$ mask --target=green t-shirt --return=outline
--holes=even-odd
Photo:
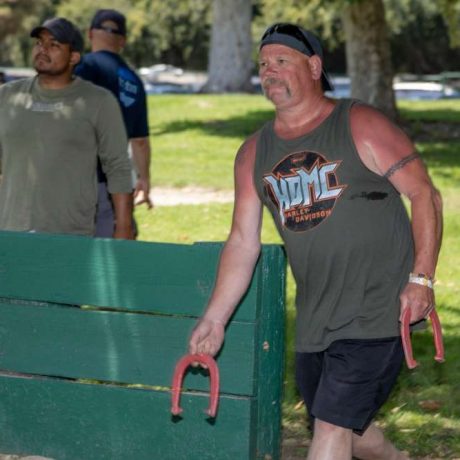
[[[109,91],[77,78],[64,89],[51,90],[40,87],[37,77],[6,84],[0,87],[0,152],[2,176],[0,187],[0,229],[5,230],[93,235],[97,195],[96,163],[98,155],[108,179],[109,193],[130,193],[132,189],[131,167],[127,152],[127,138],[118,102]]]
[[[258,141],[254,177],[256,188],[261,199],[271,212],[284,243],[297,286],[296,301],[297,314],[296,329],[296,349],[300,352],[313,352],[322,350],[335,340],[391,337],[399,335],[398,317],[400,308],[399,295],[408,280],[413,261],[413,245],[410,222],[399,194],[389,181],[366,168],[358,155],[350,132],[349,111],[353,101],[343,100],[338,102],[334,110],[322,124],[310,133],[292,140],[283,140],[276,135],[271,121],[262,128]]]

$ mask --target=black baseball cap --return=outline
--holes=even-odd
[[[47,30],[59,43],[69,44],[72,50],[81,53],[84,48],[84,41],[80,31],[72,22],[64,18],[59,17],[57,18],[53,18],[46,20],[43,24],[32,29],[30,36],[33,37],[38,37],[43,30]]]
[[[126,36],[126,18],[123,14],[116,10],[112,9],[99,9],[95,14],[92,20],[90,27],[92,29],[103,29],[103,22],[108,21],[114,22],[117,26],[117,31],[112,30],[112,33],[116,33],[123,36]]]
[[[315,34],[297,25],[288,23],[276,23],[268,28],[262,36],[259,49],[260,50],[263,46],[271,44],[280,44],[289,47],[308,56],[318,55],[323,62],[323,52],[321,44]],[[327,73],[323,65],[321,79],[323,91],[333,91],[333,86]]]

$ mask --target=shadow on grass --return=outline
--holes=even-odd
[[[272,110],[257,110],[255,111],[247,112],[240,116],[232,117],[221,120],[202,121],[198,120],[179,120],[163,124],[160,129],[155,131],[153,135],[170,134],[192,130],[201,130],[205,135],[224,137],[246,137],[262,127],[265,122],[273,118],[274,114]]]
[[[273,110],[267,110],[254,110],[235,117],[231,117],[220,120],[177,120],[163,124],[155,130],[154,135],[158,135],[180,133],[187,131],[199,131],[206,135],[221,137],[239,137],[244,138],[250,135],[262,127],[264,123],[273,118],[274,114]],[[460,166],[460,141],[451,139],[451,141],[423,142],[420,143],[420,149],[423,157],[429,167],[435,167],[442,168],[456,166]],[[436,139],[436,136],[430,139]]]
[[[421,109],[418,104],[413,104],[409,106],[405,105],[403,108],[399,103],[398,108],[399,112],[402,119],[412,121],[442,122],[460,123],[460,111],[458,107],[452,108],[444,106],[440,106],[439,108],[434,108],[437,106],[432,105],[425,109]]]
[[[437,459],[452,459],[457,458],[460,453],[458,446],[459,431],[445,426],[444,421],[431,417],[427,422],[415,428],[401,430],[400,424],[394,423],[387,423],[384,428],[386,437],[392,441],[398,448],[409,453],[410,458]]]
[[[460,142],[438,142],[434,142],[422,143],[419,147],[422,157],[427,164],[428,167],[443,168],[460,167]]]
[[[457,334],[457,329],[444,322],[443,327],[446,362],[438,363],[434,361],[435,350],[431,325],[424,332],[415,332],[412,337],[414,356],[419,365],[415,370],[409,370],[404,366],[396,387],[390,399],[385,405],[379,417],[385,428],[386,434],[402,448],[410,452],[412,456],[426,456],[446,459],[458,457],[460,453],[460,388],[458,384],[458,377],[460,373],[460,338]],[[452,316],[460,316],[460,311],[452,306],[444,305],[441,310]]]

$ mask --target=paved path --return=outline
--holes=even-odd
[[[209,188],[190,186],[182,188],[164,187],[153,187],[150,195],[155,206],[193,205],[207,203],[229,203],[233,202],[234,195],[233,190],[217,190]]]

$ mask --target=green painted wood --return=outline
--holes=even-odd
[[[260,279],[258,284],[261,290],[259,316],[264,319],[259,324],[257,331],[258,354],[256,361],[256,368],[257,422],[257,453],[263,458],[266,453],[272,460],[279,460],[281,453],[281,435],[282,405],[284,374],[284,344],[286,265],[286,256],[279,246],[265,246],[263,259],[261,261]]]
[[[214,425],[201,423],[203,394],[185,395],[183,405],[194,415],[179,422],[164,422],[170,398],[164,387],[169,387],[174,364],[186,351],[187,339],[211,292],[221,245],[207,243],[190,246],[93,239],[80,237],[0,232],[0,368],[31,375],[15,377],[0,377],[0,447],[10,453],[34,453],[61,459],[106,459],[231,458],[245,460],[279,459],[283,358],[285,258],[279,246],[264,246],[250,287],[228,327],[224,348],[218,358],[221,380],[223,409]],[[162,387],[162,392],[124,386],[81,384],[81,378]],[[185,388],[207,391],[209,384],[204,375],[187,375]],[[91,310],[72,307],[62,304],[88,304],[108,308]],[[46,378],[40,375],[80,379],[78,383]],[[174,446],[173,455],[168,458],[164,452],[167,444]],[[39,419],[43,429],[34,426]],[[211,443],[210,451],[202,447]],[[149,437],[152,426],[154,441]]]
[[[257,427],[251,423],[254,400],[250,398],[241,398],[225,396],[220,398],[218,414],[214,424],[209,422],[203,411],[208,406],[208,398],[202,395],[182,394],[181,406],[184,410],[181,419],[173,419],[170,413],[170,396],[168,392],[149,391],[98,385],[84,385],[72,382],[0,377],[0,444],[2,453],[12,453],[26,455],[40,455],[59,460],[258,460],[254,438]]]
[[[102,239],[65,235],[30,234],[17,232],[0,232],[0,297],[62,303],[83,304],[141,311],[200,316],[211,292],[214,283],[216,267],[222,244],[205,244],[185,245]],[[251,285],[234,318],[241,321],[253,321],[257,316],[256,287]]]
[[[62,306],[43,306],[0,303],[0,369],[23,373],[149,385],[170,386],[175,365],[182,356],[187,353],[187,341],[196,320],[192,318],[150,315],[110,311],[94,311]],[[218,362],[221,372],[221,391],[238,395],[255,395],[255,324],[233,321],[228,328],[225,344],[218,358]],[[206,378],[192,376],[188,381],[192,389],[206,390],[210,386]]]

